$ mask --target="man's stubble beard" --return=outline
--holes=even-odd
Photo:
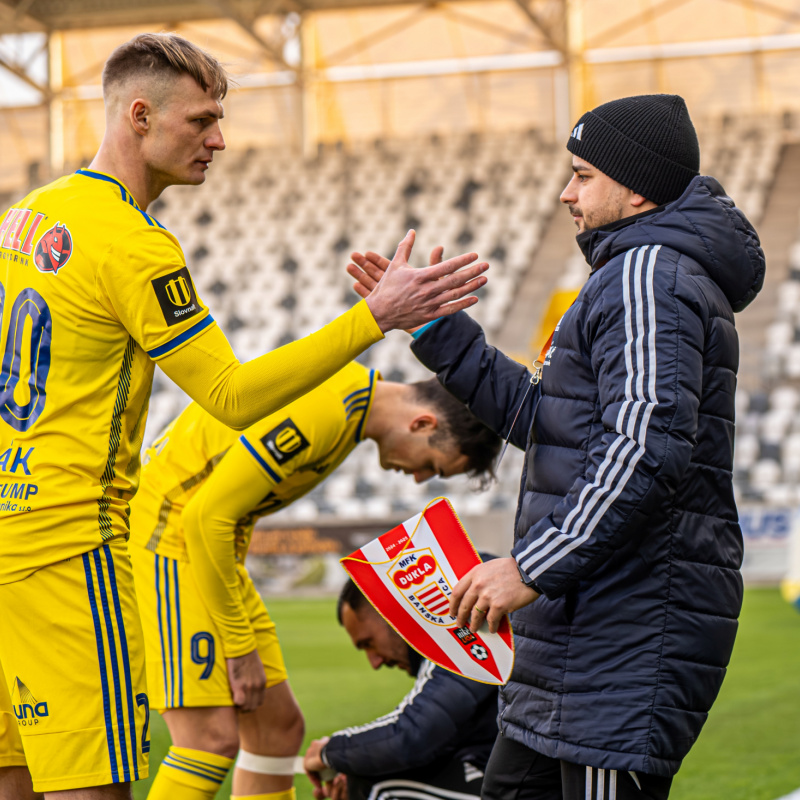
[[[582,214],[584,224],[584,228],[582,232],[587,232],[611,223],[619,221],[623,218],[624,206],[621,202],[615,202],[610,200],[606,205],[594,212],[589,216]]]

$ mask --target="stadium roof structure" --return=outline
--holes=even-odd
[[[45,163],[50,174],[87,157],[97,145],[103,129],[100,75],[104,59],[114,46],[143,30],[175,30],[206,47],[228,64],[238,86],[225,103],[235,112],[226,116],[231,146],[291,145],[312,152],[318,143],[461,131],[535,127],[561,138],[585,109],[616,96],[659,91],[684,94],[694,114],[757,113],[800,108],[794,77],[800,65],[800,0],[404,0],[108,0],[0,0],[0,118],[0,147],[6,156],[0,168],[0,185],[19,179],[22,164]],[[3,87],[13,82],[30,92],[25,108],[18,108]],[[17,53],[5,43],[17,39],[39,41],[38,63],[36,50]]]

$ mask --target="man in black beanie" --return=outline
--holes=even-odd
[[[611,101],[581,116],[566,145],[573,155],[573,176],[561,196],[579,229],[577,240],[591,269],[584,287],[556,328],[546,358],[531,372],[487,344],[481,328],[463,312],[417,331],[412,348],[419,359],[490,428],[526,452],[511,556],[477,566],[456,586],[450,603],[459,623],[495,630],[502,614],[511,611],[517,652],[513,675],[500,694],[500,732],[487,768],[482,797],[522,800],[664,800],[717,695],[732,651],[742,596],[742,544],[731,480],[738,342],[733,317],[753,300],[763,283],[765,261],[755,231],[715,179],[699,175],[699,145],[683,99],[674,95],[648,95]],[[388,261],[358,257],[365,293]]]

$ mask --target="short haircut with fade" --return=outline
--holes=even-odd
[[[191,76],[204,91],[210,91],[220,100],[226,96],[229,86],[229,78],[223,66],[211,55],[183,37],[173,33],[144,33],[137,36],[115,49],[107,60],[103,71],[102,82],[104,94],[111,88],[133,76],[148,77],[179,77],[185,74]]]
[[[474,416],[465,405],[448,392],[436,378],[410,384],[418,401],[431,406],[437,411],[439,425],[430,438],[429,444],[434,447],[438,447],[447,440],[451,441],[468,460],[466,472],[469,477],[478,479],[481,488],[486,488],[494,478],[494,465],[502,444],[501,438],[487,427]]]
[[[336,613],[339,624],[343,626],[343,605],[348,605],[354,612],[358,612],[363,606],[371,607],[363,594],[352,578],[348,578],[347,582],[343,586],[338,599]]]

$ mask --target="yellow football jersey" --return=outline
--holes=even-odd
[[[136,489],[141,445],[154,361],[194,339],[215,322],[198,298],[177,239],[139,208],[126,187],[108,175],[81,169],[30,194],[0,217],[0,522],[0,584],[22,579],[36,569],[92,550],[108,540],[128,533],[128,502]]]
[[[243,564],[256,519],[287,506],[312,489],[334,471],[361,440],[379,374],[353,362],[317,388],[275,413],[266,417],[240,434],[223,425],[194,403],[190,404],[166,429],[146,452],[139,491],[131,504],[132,521],[131,544],[146,548],[162,556],[180,560],[187,559],[181,515],[188,502],[202,489],[207,492],[222,492],[237,500],[238,512],[235,528],[236,561]],[[261,480],[255,485],[242,486],[238,479],[237,462],[246,467],[257,465]],[[223,472],[213,472],[224,456],[229,468]],[[254,504],[250,498],[255,491],[258,499]]]

